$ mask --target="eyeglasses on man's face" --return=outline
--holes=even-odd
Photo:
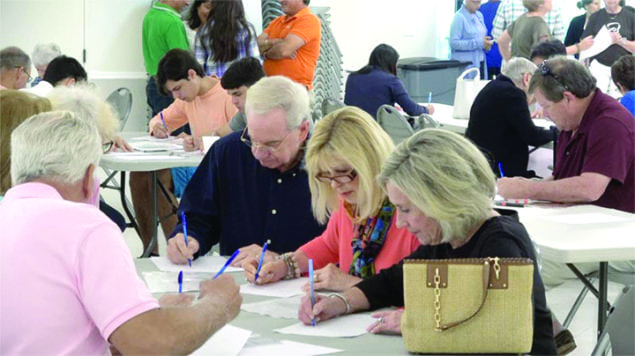
[[[538,68],[538,72],[544,77],[550,76],[567,91],[569,91],[569,89],[567,85],[562,82],[561,78],[557,74],[553,72],[549,66],[547,65],[547,61],[544,61]]]
[[[315,178],[321,182],[329,184],[334,181],[340,184],[345,184],[350,182],[354,180],[357,176],[357,172],[353,169],[352,169],[347,172],[340,174],[331,176],[324,173],[320,173],[316,174]]]
[[[265,143],[260,143],[252,140],[249,135],[246,127],[242,133],[240,139],[242,142],[253,150],[259,150],[265,151],[269,153],[274,153],[279,151],[283,146],[283,144],[291,134],[293,130],[286,135],[282,140],[277,141],[273,141]]]
[[[27,71],[26,67],[22,66],[17,66],[16,69],[21,70],[26,75],[27,79],[26,78],[26,83],[31,82],[33,78],[29,72]]]

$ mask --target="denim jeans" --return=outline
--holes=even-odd
[[[175,100],[171,97],[162,95],[159,91],[156,82],[156,76],[151,76],[148,80],[146,87],[147,103],[151,107],[152,111],[152,118],[156,115],[161,111],[169,106]]]

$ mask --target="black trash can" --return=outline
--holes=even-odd
[[[432,102],[453,105],[457,78],[471,62],[465,62],[454,60],[447,60],[430,57],[413,57],[399,60],[397,66],[398,77],[402,80],[408,93],[413,100],[419,103],[427,103],[429,93],[432,93]]]

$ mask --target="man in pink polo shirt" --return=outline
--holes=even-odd
[[[12,158],[11,172],[14,185],[0,203],[0,232],[3,244],[0,254],[0,283],[2,294],[0,301],[0,355],[66,354],[101,355],[108,353],[109,343],[124,354],[187,354],[196,349],[214,333],[238,314],[241,302],[238,287],[230,276],[202,282],[199,300],[192,305],[193,296],[182,295],[163,297],[160,303],[154,299],[137,275],[131,256],[117,227],[95,207],[87,203],[98,191],[94,191],[93,174],[101,155],[101,141],[95,125],[66,112],[57,111],[36,115],[19,126],[12,134]]]

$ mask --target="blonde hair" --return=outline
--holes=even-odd
[[[11,161],[11,151],[10,138],[12,131],[28,118],[39,113],[52,110],[51,105],[48,99],[26,92],[7,89],[5,90],[0,90],[0,187],[0,195],[3,195],[11,186],[11,177],[10,173]]]
[[[315,217],[320,223],[325,223],[332,212],[338,207],[339,201],[338,196],[329,183],[320,182],[316,177],[317,174],[333,168],[332,164],[333,160],[343,160],[352,166],[357,173],[359,181],[359,188],[357,193],[358,201],[356,207],[356,213],[360,220],[375,215],[385,199],[386,195],[375,179],[381,170],[382,165],[394,148],[394,144],[387,134],[369,114],[359,108],[348,106],[331,113],[316,123],[312,136],[308,144],[306,156],[306,167],[309,177],[309,184],[312,197],[312,206]]]
[[[287,129],[291,130],[300,126],[303,122],[307,121],[311,122],[311,111],[308,92],[305,87],[284,76],[272,76],[261,79],[248,89],[245,107],[248,118],[251,111],[260,114],[265,114],[276,108],[281,108],[284,112],[286,117]]]
[[[437,129],[426,129],[418,132],[397,146],[394,152],[387,160],[378,179],[382,187],[389,181],[397,186],[419,210],[440,223],[442,242],[465,239],[468,232],[484,219],[489,214],[496,189],[495,178],[489,164],[479,149],[464,137],[448,131]]]
[[[100,98],[94,90],[87,86],[81,85],[76,85],[71,87],[61,86],[55,87],[48,95],[54,110],[63,110],[72,112],[81,119],[88,120],[96,124],[103,143],[110,141],[115,137],[119,130],[119,119],[110,105],[104,100]]]

